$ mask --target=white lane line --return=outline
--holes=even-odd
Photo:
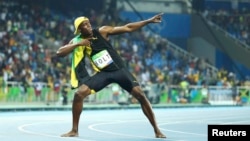
[[[88,126],[89,129],[94,131],[103,133],[115,135],[129,137],[133,137],[134,139],[134,137],[138,138],[151,139],[158,140],[162,140],[162,138],[155,138],[151,137],[139,136],[128,134],[118,133],[110,131],[103,130],[95,128],[98,126],[105,125],[115,124],[126,123],[131,122],[135,122],[135,120],[132,121],[116,121],[108,122],[100,123],[92,124]],[[186,141],[184,140],[175,140],[167,138],[168,141]]]
[[[206,122],[211,121],[209,122],[216,120],[218,122],[217,120],[229,120],[242,118],[246,118],[245,116],[233,115],[235,116],[228,117],[224,115],[222,116],[209,116],[211,117],[206,116],[202,116],[201,120],[199,120],[200,117],[194,117],[198,119],[187,120],[186,119],[188,118],[184,117],[186,118],[178,118],[177,120],[181,120],[183,119],[183,121],[179,121],[169,122],[159,124],[159,126],[167,125],[172,124],[177,124],[190,123],[190,122],[209,124]],[[207,135],[205,134],[199,134],[192,132],[185,132],[178,130],[172,130],[164,128],[160,128],[161,130],[166,131],[179,133],[193,135],[202,136],[206,136],[207,138]],[[235,121],[219,123],[220,124],[227,124],[242,123],[249,122],[249,120],[245,121],[246,120],[242,121],[242,120],[240,121]]]
[[[248,126],[250,124],[250,120],[241,120],[237,121],[229,122],[221,123],[221,125],[227,125],[234,124],[238,124],[245,123],[243,124],[241,125],[243,125],[246,123],[248,123]]]
[[[26,127],[42,124],[47,123],[49,122],[37,122],[39,123],[34,123],[26,124],[19,126],[18,125],[18,129],[22,132],[29,134],[43,136],[56,138],[72,140],[87,141],[93,141],[95,140],[90,140],[77,138],[71,137],[67,138],[69,137],[62,137],[48,134],[36,132],[29,130],[25,129]]]

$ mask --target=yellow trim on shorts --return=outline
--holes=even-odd
[[[91,94],[95,94],[97,92],[95,90],[91,89]]]

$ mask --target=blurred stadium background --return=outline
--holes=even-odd
[[[0,105],[26,105],[33,104],[44,105],[71,106],[74,91],[70,89],[69,83],[70,77],[70,56],[65,58],[56,58],[55,53],[59,46],[68,42],[73,36],[73,19],[83,15],[89,17],[94,28],[105,24],[114,25],[120,25],[132,21],[141,20],[160,12],[164,12],[162,24],[156,25],[150,25],[132,34],[112,37],[112,43],[127,63],[128,69],[138,78],[147,96],[153,105],[188,105],[192,104],[203,105],[249,105],[250,101],[250,20],[250,0],[90,0],[34,0],[0,0]],[[101,91],[87,98],[85,103],[94,105],[103,104],[112,104],[116,105],[126,104],[130,105],[137,104],[136,100],[115,84],[111,84]],[[93,73],[88,63],[89,73]]]

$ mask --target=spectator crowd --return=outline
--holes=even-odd
[[[74,16],[81,15],[88,16],[94,27],[109,23],[110,25],[127,23],[128,21],[119,17],[119,8],[114,11],[111,7],[108,12],[98,11],[90,8],[82,11],[70,11],[71,14],[65,15],[48,7],[33,3],[29,4],[21,3],[17,0],[0,0],[0,78],[1,84],[11,81],[19,82],[24,86],[28,86],[35,82],[41,82],[48,83],[53,90],[58,86],[68,83],[70,76],[64,74],[70,74],[70,56],[66,58],[56,58],[55,51],[59,45],[65,44],[73,35],[74,28],[72,23]],[[186,81],[191,85],[202,85],[205,83],[208,85],[232,87],[236,85],[247,85],[249,78],[242,80],[238,80],[234,72],[230,72],[222,68],[215,71],[208,67],[208,63],[205,58],[199,58],[181,54],[169,45],[168,41],[160,36],[154,34],[148,30],[144,29],[132,34],[127,34],[120,36],[114,37],[111,42],[127,63],[129,69],[139,80],[143,84],[156,83],[164,81],[168,85],[179,85],[182,81]],[[249,15],[236,13],[231,14],[225,11],[220,11],[210,16],[213,21],[224,28],[244,42],[249,44]],[[93,72],[89,64],[88,70],[90,74]]]

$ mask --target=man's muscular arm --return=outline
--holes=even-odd
[[[88,39],[84,39],[79,42],[75,43],[74,44],[72,40],[67,44],[63,46],[59,47],[60,48],[56,51],[56,55],[59,57],[64,57],[66,56],[73,51],[76,47],[81,46],[86,46],[90,44],[89,40]]]
[[[99,30],[99,31],[102,35],[104,38],[108,39],[109,34],[110,35],[123,34],[121,33],[131,32],[135,31],[150,23],[159,23],[161,22],[163,13],[160,13],[148,19],[136,22],[132,22],[121,26],[102,26]]]

